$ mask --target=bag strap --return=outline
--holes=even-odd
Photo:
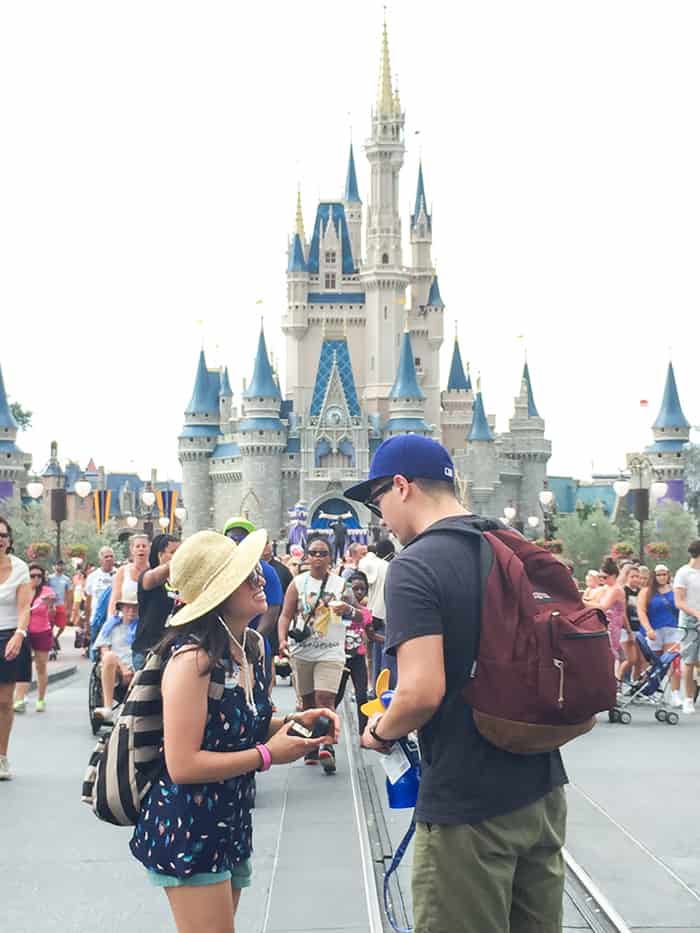
[[[324,594],[329,575],[325,574],[322,584],[313,605],[303,617],[305,624],[308,624],[313,617],[320,602],[320,601]]]
[[[412,933],[411,929],[399,927],[395,918],[393,905],[389,890],[389,884],[391,876],[397,869],[415,832],[416,826],[415,810],[408,829],[395,851],[390,864],[384,875],[383,884],[383,896],[385,912],[388,920],[395,933]]]

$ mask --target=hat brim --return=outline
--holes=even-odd
[[[138,608],[138,600],[121,599],[116,601],[115,608],[119,609],[124,606],[132,606]]]
[[[170,627],[183,625],[202,617],[222,603],[226,599],[243,583],[260,560],[267,541],[267,530],[259,529],[249,534],[237,547],[230,559],[197,598],[184,606],[172,616],[169,622]]]
[[[345,498],[363,503],[369,498],[372,489],[372,485],[381,477],[372,478],[349,488],[343,494]]]

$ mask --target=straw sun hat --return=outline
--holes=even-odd
[[[249,575],[259,561],[267,540],[267,530],[260,529],[251,533],[238,545],[222,534],[211,531],[201,531],[186,539],[173,556],[170,565],[170,581],[185,604],[170,620],[170,626],[179,626],[198,619],[216,607],[235,591]]]

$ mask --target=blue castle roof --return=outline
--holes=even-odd
[[[219,393],[221,397],[231,397],[233,394],[230,384],[228,370],[226,366],[220,374],[220,382]]]
[[[467,440],[470,441],[493,441],[494,437],[491,431],[485,412],[481,390],[476,395],[473,407],[471,428]]]
[[[350,147],[347,171],[344,198],[345,202],[358,203],[362,202],[359,196],[357,181],[354,158],[353,147],[351,142]]]
[[[403,335],[399,365],[396,379],[389,398],[396,399],[402,398],[423,400],[425,396],[418,383],[409,331],[405,330]]]
[[[659,413],[653,425],[653,429],[690,429],[690,424],[684,414],[681,406],[672,363],[669,362],[664,393]]]
[[[453,352],[447,387],[448,391],[470,391],[472,387],[470,378],[465,373],[461,356],[458,340],[455,336]]]
[[[419,169],[417,186],[414,212],[411,217],[411,227],[415,226],[422,207],[427,219],[428,229],[431,229],[432,218],[428,211],[427,201],[425,193],[422,164],[422,160],[419,164]]]
[[[351,275],[356,271],[352,253],[351,242],[344,207],[341,202],[322,202],[318,205],[313,233],[309,250],[308,264],[308,271],[312,274],[319,274],[319,256],[321,235],[325,230],[332,212],[334,225],[341,245],[342,263],[342,274]]]
[[[528,410],[528,417],[540,417],[534,399],[528,363],[525,361],[522,378],[526,383],[527,388]]]
[[[0,428],[5,429],[15,430],[19,427],[12,414],[5,390],[1,366],[0,368]]]
[[[427,306],[431,307],[444,309],[445,306],[441,297],[440,292],[437,275],[435,275],[432,281],[427,302],[426,303]]]
[[[212,453],[212,459],[222,459],[226,458],[230,459],[235,458],[240,456],[240,449],[238,444],[234,442],[226,442],[217,444]]]
[[[251,382],[244,394],[244,398],[271,398],[281,401],[281,394],[273,373],[266,347],[264,332],[261,328],[255,362],[253,377]]]
[[[220,376],[218,371],[209,371],[206,366],[204,351],[200,352],[194,388],[191,398],[186,410],[186,414],[206,414],[218,413],[219,403]]]
[[[310,411],[311,416],[318,417],[321,413],[332,371],[334,361],[337,366],[339,375],[349,412],[352,417],[360,417],[361,414],[347,341],[343,339],[325,339],[322,345]]]
[[[304,257],[303,245],[299,234],[295,233],[289,254],[288,267],[288,272],[307,272],[307,266]]]

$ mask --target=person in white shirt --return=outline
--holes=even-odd
[[[369,585],[367,605],[372,615],[372,624],[368,630],[368,638],[370,642],[369,661],[370,692],[372,692],[374,683],[381,670],[385,667],[391,671],[390,686],[394,688],[396,679],[396,665],[394,657],[384,655],[385,623],[386,614],[384,596],[385,583],[389,562],[396,552],[391,541],[385,539],[370,547],[367,553],[359,560],[358,569],[366,575]]]
[[[692,542],[688,549],[690,559],[689,563],[678,570],[674,580],[674,594],[676,606],[679,611],[679,628],[682,634],[681,649],[685,695],[683,703],[683,713],[690,714],[695,712],[695,669],[700,662],[700,539]]]
[[[31,654],[27,636],[29,623],[32,588],[27,564],[12,554],[12,530],[8,521],[0,516],[0,780],[9,780],[12,776],[7,755],[10,735],[14,718],[13,701],[16,682],[31,680]]]
[[[90,640],[91,623],[95,614],[100,597],[105,590],[113,584],[113,579],[116,572],[114,565],[114,554],[111,547],[103,546],[99,552],[100,567],[91,572],[87,578],[85,586],[85,644],[89,646]]]

